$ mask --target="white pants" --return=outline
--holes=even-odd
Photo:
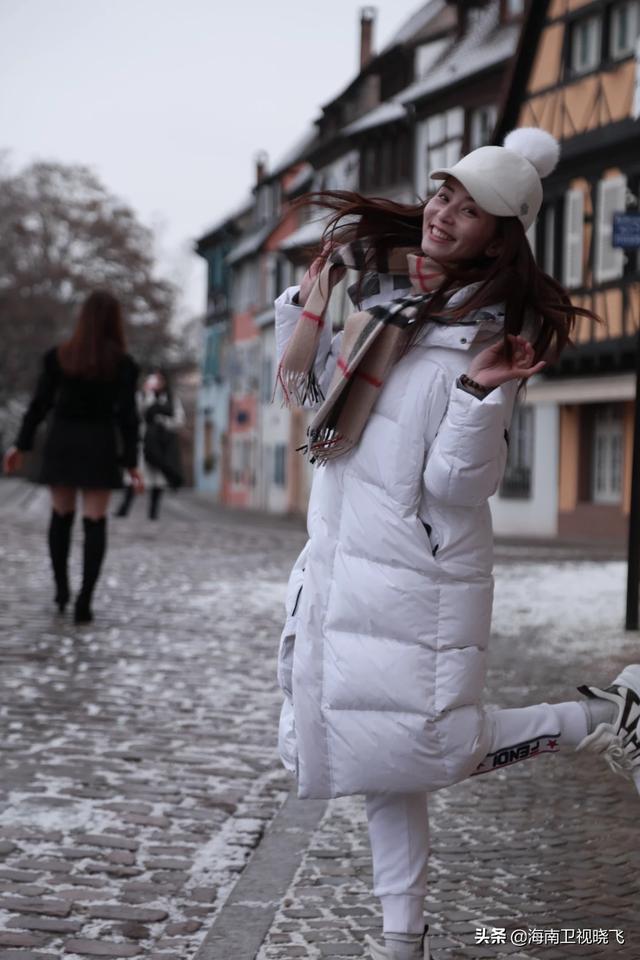
[[[428,793],[396,794],[368,794],[366,802],[374,875],[374,893],[381,899],[384,932],[423,933],[423,904],[427,889],[427,866],[429,851]],[[574,749],[588,732],[586,714],[579,702],[571,702],[551,705],[546,703],[522,708],[486,711],[492,732],[490,752],[472,775],[482,774],[546,752],[557,752],[561,747]]]

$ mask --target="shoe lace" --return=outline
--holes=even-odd
[[[637,753],[630,753],[625,747],[625,742],[621,735],[612,740],[604,752],[604,758],[612,771],[617,774],[627,778],[631,778],[631,774],[634,767],[638,762],[638,757]]]

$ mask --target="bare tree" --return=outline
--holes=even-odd
[[[126,319],[130,351],[145,365],[162,365],[172,356],[170,323],[175,301],[174,285],[155,276],[152,233],[137,220],[132,210],[110,193],[88,167],[40,161],[11,176],[0,163],[0,332],[3,348],[0,352],[0,406],[30,391],[41,352],[70,333],[75,308],[88,292],[98,287],[107,288],[123,302]]]

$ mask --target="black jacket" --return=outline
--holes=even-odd
[[[139,368],[133,359],[127,354],[123,355],[118,365],[114,379],[107,381],[90,380],[66,375],[60,366],[56,347],[44,353],[42,367],[34,395],[24,416],[15,444],[19,450],[28,451],[32,449],[36,430],[43,419],[51,412],[54,421],[93,424],[113,422],[118,428],[121,440],[121,464],[129,468],[137,466],[138,426],[138,417],[135,394]]]

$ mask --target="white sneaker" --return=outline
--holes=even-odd
[[[370,960],[430,960],[430,955],[428,939],[428,926],[426,926],[423,935],[397,934],[391,934],[385,935],[385,947],[381,946],[369,936],[365,936],[365,944],[370,950]]]
[[[640,719],[640,664],[634,664],[626,667],[610,686],[605,689],[585,685],[578,688],[581,693],[590,699],[599,698],[613,703],[617,709],[617,715],[613,723],[600,723],[593,732],[583,739],[576,749],[602,755],[612,770],[616,773],[633,781],[640,793],[640,731],[638,726]]]

